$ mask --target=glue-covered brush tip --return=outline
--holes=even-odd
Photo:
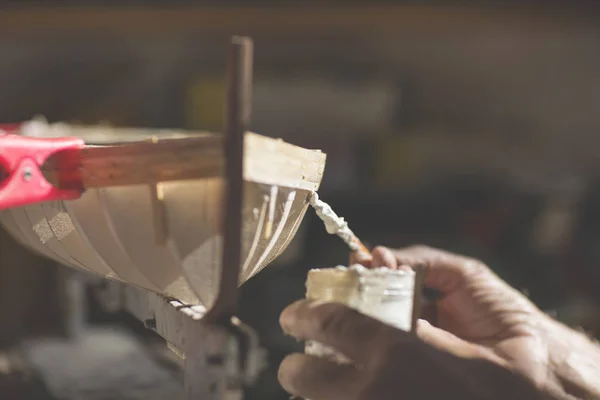
[[[319,199],[319,197],[317,193],[313,191],[313,192],[310,193],[309,198],[309,203],[314,206],[317,202]]]

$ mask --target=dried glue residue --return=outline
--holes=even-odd
[[[32,228],[36,234],[41,242],[44,244],[51,239],[54,238],[54,234],[48,222],[45,218],[41,218]]]
[[[326,231],[330,234],[339,236],[350,248],[352,250],[358,250],[358,246],[353,240],[355,236],[353,232],[349,228],[348,224],[343,217],[339,217],[328,204],[320,200],[316,192],[312,192],[308,202],[315,210],[318,216],[325,224]]]

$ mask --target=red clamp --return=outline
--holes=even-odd
[[[54,138],[37,138],[18,135],[12,133],[18,131],[19,127],[15,125],[0,125],[0,134],[0,150],[0,163],[3,170],[3,178],[0,182],[0,210],[36,203],[54,200],[67,200],[76,199],[81,196],[81,192],[77,190],[63,190],[56,187],[46,180],[40,168],[51,155],[64,150],[78,150],[85,145],[83,139],[70,137]]]

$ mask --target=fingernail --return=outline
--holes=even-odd
[[[408,271],[412,270],[412,267],[408,265],[403,264],[398,266],[398,270],[401,270]]]
[[[428,320],[422,319],[418,319],[417,322],[418,325],[427,326],[431,326],[431,325]]]
[[[423,319],[419,319],[417,320],[416,329],[416,333],[419,337],[423,338],[423,334],[424,335],[429,331],[432,326],[429,322]]]
[[[293,322],[293,316],[289,314],[288,309],[284,310],[280,316],[279,322],[281,327],[284,332],[284,333],[289,334],[289,327]]]
[[[377,247],[373,252],[373,268],[383,267],[387,267],[393,269],[397,269],[397,262],[396,257],[393,252],[389,249],[385,247]]]

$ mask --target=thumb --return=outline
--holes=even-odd
[[[436,327],[430,324],[428,321],[421,319],[417,321],[417,336],[425,343],[440,350],[450,353],[458,357],[465,358],[480,358],[482,357],[489,358],[488,352],[484,347],[471,343],[460,338],[449,332]]]

